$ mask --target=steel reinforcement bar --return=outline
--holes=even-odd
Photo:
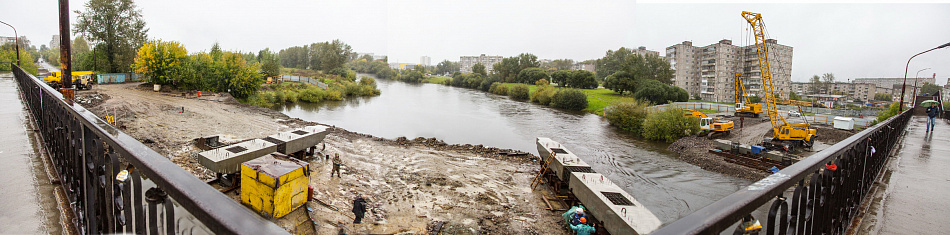
[[[766,220],[761,219],[764,234],[842,234],[848,229],[859,210],[874,182],[878,177],[910,118],[911,112],[908,110],[883,122],[854,135],[834,145],[755,183],[657,230],[652,234],[718,234],[735,224],[765,204],[771,202]],[[837,166],[836,170],[827,170],[825,164],[831,162]],[[788,198],[784,193],[793,187],[795,191]]]
[[[287,234],[285,230],[255,214],[132,137],[120,131],[81,106],[64,101],[62,95],[17,66],[13,66],[13,71],[21,93],[39,133],[43,140],[43,146],[49,154],[55,172],[65,192],[73,218],[70,222],[82,234],[124,233],[137,234],[191,234],[195,233],[236,234]],[[127,179],[119,181],[116,176],[123,170],[131,170]]]

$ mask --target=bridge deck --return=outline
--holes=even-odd
[[[0,234],[18,233],[23,234],[38,234],[42,233],[55,234],[62,233],[59,223],[59,215],[56,211],[56,204],[52,186],[47,176],[39,154],[32,148],[28,133],[28,114],[21,102],[12,73],[6,72],[0,74],[0,131],[2,137],[0,143],[0,157],[3,163],[0,170],[4,174],[0,181]]]
[[[857,234],[931,234],[950,231],[950,224],[947,216],[950,209],[950,123],[945,119],[936,119],[935,131],[929,133],[925,132],[926,116],[915,116],[910,119],[895,158],[889,163],[883,178],[878,183],[882,186],[875,195],[871,207]]]

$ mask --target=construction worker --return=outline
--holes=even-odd
[[[586,215],[583,208],[577,208],[575,211],[575,213],[572,220],[571,221],[571,225],[576,225],[586,222]]]
[[[366,206],[366,201],[359,195],[357,195],[355,200],[353,202],[353,207],[352,211],[355,215],[354,224],[361,224],[361,221],[367,209]]]
[[[336,173],[337,177],[341,177],[340,172],[340,167],[342,163],[342,161],[338,153],[336,153],[332,161],[333,167],[331,173],[331,178],[332,178],[334,173]]]

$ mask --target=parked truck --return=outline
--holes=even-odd
[[[94,82],[95,73],[92,71],[72,71],[72,83],[77,90],[87,90],[91,89]],[[45,77],[44,80],[47,84],[54,88],[58,88],[62,86],[62,72],[54,72],[53,75]]]

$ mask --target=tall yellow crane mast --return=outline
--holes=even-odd
[[[778,114],[772,79],[772,74],[770,70],[767,47],[765,43],[765,28],[761,14],[746,11],[742,11],[742,16],[747,22],[751,24],[755,41],[756,48],[765,96],[765,101],[769,118],[773,128],[773,138],[767,142],[778,142],[793,141],[807,147],[812,146],[814,139],[817,134],[817,130],[809,128],[810,125],[806,123],[788,123],[785,118]]]
[[[735,115],[738,116],[743,116],[758,117],[762,112],[762,104],[751,104],[751,102],[747,95],[744,85],[741,78],[743,74],[741,73],[735,73],[735,83],[734,87],[735,93],[735,104],[736,108]]]

